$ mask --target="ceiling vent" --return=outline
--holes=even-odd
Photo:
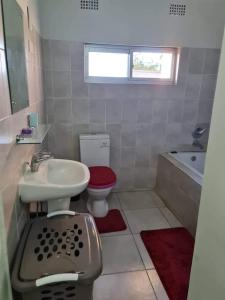
[[[170,4],[169,7],[169,14],[173,16],[185,16],[186,14],[186,5],[182,4]]]
[[[80,6],[82,10],[98,10],[99,8],[99,1],[97,0],[81,0],[80,2]]]

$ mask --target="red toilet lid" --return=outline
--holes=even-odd
[[[95,166],[93,167],[89,167],[90,174],[90,178],[89,187],[92,188],[100,188],[98,189],[110,187],[116,184],[116,175],[111,168],[103,166]]]

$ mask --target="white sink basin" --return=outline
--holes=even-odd
[[[56,211],[55,205],[61,204],[59,205],[61,206],[57,208],[67,210],[69,207],[68,201],[70,201],[70,197],[80,194],[84,190],[85,190],[88,184],[90,179],[90,175],[89,170],[87,166],[79,162],[75,161],[58,159],[50,159],[41,163],[37,172],[32,172],[28,166],[19,183],[19,190],[20,196],[22,201],[27,203],[32,202],[41,201],[48,201],[48,211]]]

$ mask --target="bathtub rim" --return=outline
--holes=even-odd
[[[187,164],[183,162],[181,162],[174,157],[171,152],[165,152],[167,153],[163,153],[160,155],[167,159],[174,165],[179,169],[185,173],[189,176],[196,182],[200,185],[201,185],[202,187],[204,174],[201,173],[192,167]],[[177,153],[192,153],[192,151],[177,151]],[[204,151],[200,151],[198,152],[194,152],[197,153],[205,153]]]

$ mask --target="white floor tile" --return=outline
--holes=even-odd
[[[145,269],[135,243],[132,235],[128,235],[126,236],[104,237],[101,238],[103,250],[103,274],[111,274],[125,272],[141,270]]]
[[[154,290],[158,300],[169,300],[169,299],[166,292],[158,275],[156,271],[157,270],[149,270],[148,273],[148,275],[152,284]]]
[[[165,217],[172,228],[180,227],[184,227],[183,226],[177,219],[170,210],[166,207],[162,208],[160,208],[161,211],[164,216]]]
[[[153,269],[155,268],[153,263],[150,257],[142,240],[140,235],[139,234],[135,234],[134,236],[135,242],[139,251],[140,254],[143,262],[146,269]]]
[[[93,292],[93,300],[156,300],[154,292],[146,272],[144,271],[140,271],[138,272],[134,272],[118,274],[108,275],[102,276],[95,281]]]
[[[157,207],[165,207],[165,204],[162,199],[158,196],[156,192],[152,191],[149,193],[151,193],[151,197]]]
[[[151,192],[149,191],[138,191],[136,192],[127,192],[119,193],[117,194],[121,204],[122,209],[124,210],[128,210],[145,209],[152,208],[156,207],[156,203],[153,201]]]
[[[128,223],[131,229],[132,233],[139,233],[143,230],[152,230],[157,229],[170,228],[170,226],[158,208],[154,208],[150,209],[146,209],[130,211],[125,211],[125,214],[127,218]]]

